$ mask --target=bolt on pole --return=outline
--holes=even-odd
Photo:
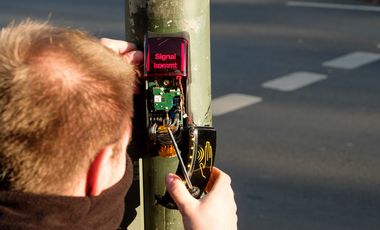
[[[201,126],[210,126],[212,121],[211,109],[211,80],[210,57],[210,0],[125,0],[125,15],[126,35],[127,41],[134,42],[139,48],[143,48],[144,36],[148,31],[158,33],[173,33],[185,31],[190,34],[190,54],[191,76],[189,86],[189,106],[194,124]],[[144,215],[144,223],[138,226],[145,226],[137,229],[183,229],[182,218],[178,210],[172,210],[156,204],[155,195],[165,193],[165,176],[170,172],[175,172],[178,165],[178,158],[163,158],[154,153],[131,152],[134,156],[138,155],[142,160],[142,169],[143,175],[140,179],[143,186],[140,196],[144,198],[142,202],[144,206],[143,212],[138,212],[138,215]],[[142,121],[146,117],[140,112],[141,117],[134,118],[141,121],[134,122],[135,130],[134,140],[140,137],[143,139],[144,135],[141,130],[146,130]],[[141,109],[145,108],[145,104],[141,105],[145,101],[141,100],[135,100],[135,109]],[[136,140],[137,143],[132,143],[133,146],[144,144]],[[137,147],[131,151],[139,151]],[[141,219],[137,215],[136,220]]]

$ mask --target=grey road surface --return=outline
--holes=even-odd
[[[380,229],[380,224],[380,85],[380,61],[375,61],[350,70],[325,66],[324,62],[357,52],[364,52],[379,55],[380,29],[380,12],[329,8],[290,6],[287,1],[215,1],[213,5],[213,91],[216,98],[227,94],[238,93],[261,97],[263,102],[214,118],[214,124],[219,130],[219,165],[231,172],[239,209],[239,229]],[[291,91],[285,91],[263,88],[263,83],[297,72],[317,73],[327,76],[325,80]],[[335,1],[334,3],[359,4],[353,1]]]

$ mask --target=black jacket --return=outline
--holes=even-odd
[[[131,174],[127,173],[122,180],[110,188],[103,192],[98,196],[76,197],[54,196],[45,196],[27,193],[0,191],[0,230],[31,230],[62,229],[79,230],[91,229],[108,230],[117,229],[122,221],[124,209],[124,197],[131,184]]]

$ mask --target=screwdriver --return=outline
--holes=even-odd
[[[189,189],[191,191],[195,190],[194,189],[193,186],[191,182],[185,166],[182,158],[181,153],[176,142],[172,132],[169,126],[167,129],[175,149],[177,157],[178,157],[180,163],[180,167],[182,171]]]

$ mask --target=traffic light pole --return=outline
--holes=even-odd
[[[191,74],[189,86],[189,106],[194,124],[201,126],[211,126],[211,81],[210,58],[210,0],[126,0],[125,3],[126,8],[125,15],[127,41],[133,42],[143,49],[144,34],[148,31],[158,33],[173,33],[185,31],[189,33],[190,41],[190,56]],[[141,214],[144,216],[144,223],[132,223],[134,229],[183,229],[182,218],[177,210],[168,209],[156,203],[155,195],[164,193],[166,189],[164,179],[167,173],[176,171],[178,164],[177,158],[162,158],[156,153],[152,152],[147,154],[139,151],[144,151],[137,147],[131,149],[134,160],[136,166],[139,165],[140,171],[143,175],[139,177],[141,186],[140,195],[144,197],[140,202],[140,209],[137,213],[136,221],[142,220]],[[142,133],[146,128],[144,124],[145,115],[136,111],[134,124],[135,126],[134,142],[132,146],[143,145],[137,138],[144,139],[144,134]],[[136,100],[135,110],[144,110],[144,102],[141,98]],[[138,158],[142,159],[139,164]]]

